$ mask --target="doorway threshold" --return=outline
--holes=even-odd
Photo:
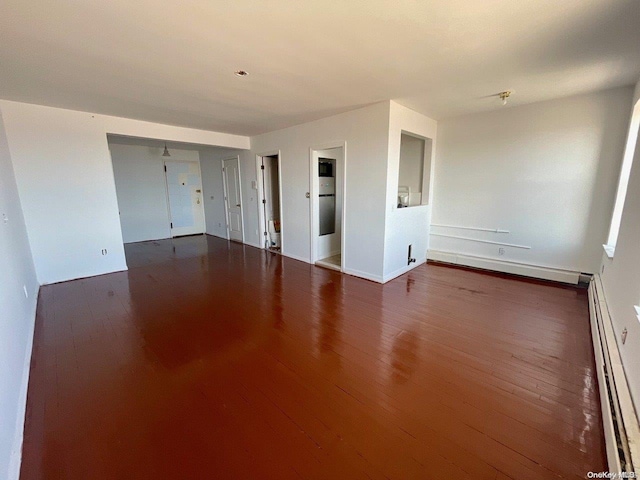
[[[341,271],[341,254],[337,254],[327,258],[321,259],[315,262],[315,265],[332,270]]]

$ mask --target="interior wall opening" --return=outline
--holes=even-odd
[[[316,265],[342,271],[343,267],[343,244],[344,234],[343,229],[345,170],[344,147],[332,148],[312,151],[312,173],[313,191],[312,260]]]
[[[398,191],[397,208],[404,208],[428,204],[429,194],[429,177],[431,168],[432,140],[427,138],[423,138],[407,132],[402,132],[400,142],[400,151],[398,185]]]
[[[226,216],[228,240],[244,243],[244,225],[242,205],[242,189],[240,175],[240,163],[239,156],[236,156],[222,160],[222,171],[224,194],[225,216]]]
[[[180,236],[205,234],[205,221],[202,180],[199,153],[196,146],[185,144],[170,144],[154,139],[134,138],[109,135],[107,137],[112,162],[123,240],[125,244]]]
[[[261,219],[264,248],[280,254],[282,247],[281,189],[280,182],[280,167],[279,154],[258,156],[260,170],[259,175],[259,179],[261,191]]]

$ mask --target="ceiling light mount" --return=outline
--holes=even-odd
[[[169,157],[171,156],[169,152],[165,141],[164,151],[162,155],[164,157]]]
[[[510,91],[504,91],[500,93],[499,92],[498,96],[501,100],[503,105],[506,105],[507,103],[507,99],[511,96],[512,92]]]
[[[248,72],[244,70],[238,70],[234,72],[235,75],[239,77],[246,77],[248,74]]]

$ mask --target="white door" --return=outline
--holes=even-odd
[[[165,161],[165,171],[170,218],[171,237],[186,235],[202,234],[205,230],[205,222],[203,205],[202,184],[199,163],[190,161]]]
[[[239,167],[239,158],[234,158],[223,161],[223,174],[225,189],[225,199],[228,225],[229,239],[242,242],[243,241],[241,195]]]

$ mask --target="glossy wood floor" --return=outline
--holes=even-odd
[[[585,291],[434,265],[422,266],[384,286],[209,236],[127,245],[129,271],[43,287],[39,303],[27,410],[22,479],[493,479],[506,480],[583,478],[588,470],[605,470],[604,448]]]

